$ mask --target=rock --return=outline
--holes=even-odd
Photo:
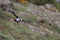
[[[45,35],[48,33],[46,32],[40,32],[40,34]]]
[[[45,8],[54,7],[54,5],[50,4],[45,4]]]
[[[0,5],[2,3],[3,4],[7,4],[11,2],[8,0],[0,0]]]
[[[56,0],[56,1],[60,3],[60,0]]]
[[[51,4],[45,4],[45,8],[51,11],[58,12],[60,11],[53,5]]]

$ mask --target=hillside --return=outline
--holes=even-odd
[[[13,8],[17,10],[16,13],[16,15],[20,16],[18,17],[23,17],[21,18],[27,22],[23,22],[17,23],[14,21],[12,20],[16,18],[12,15],[13,14],[7,11],[4,11],[3,8],[0,7],[0,40],[60,40],[60,18],[59,20],[60,16],[60,13],[58,12],[51,11],[44,8],[44,6],[38,6],[34,4],[30,3],[26,4],[28,5],[23,5],[19,3],[12,2],[13,4]],[[7,3],[6,1],[5,3]]]

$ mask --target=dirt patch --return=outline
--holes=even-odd
[[[4,30],[5,29],[4,26],[0,26],[0,30]]]

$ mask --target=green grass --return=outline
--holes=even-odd
[[[47,21],[45,24],[47,28],[53,31],[55,31],[59,33],[60,33],[60,28],[55,24],[54,23],[50,25],[49,24]]]

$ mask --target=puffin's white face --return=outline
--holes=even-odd
[[[22,21],[22,18],[16,18],[16,21]]]
[[[20,21],[20,18],[16,18],[16,21]]]

